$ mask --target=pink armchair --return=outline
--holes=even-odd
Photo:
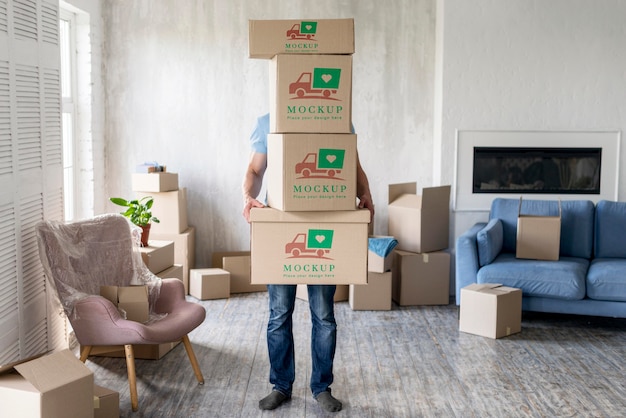
[[[155,344],[182,341],[199,384],[204,384],[204,379],[187,334],[204,322],[206,312],[201,305],[186,301],[183,283],[177,279],[161,279],[153,275],[145,266],[138,250],[140,231],[119,214],[106,214],[82,221],[67,223],[48,221],[39,223],[36,228],[40,255],[46,276],[51,286],[56,292],[81,346],[81,361],[85,362],[94,346],[124,345],[132,409],[138,410],[138,402],[133,344]],[[149,292],[150,318],[145,324],[125,319],[124,314],[110,301],[100,295],[100,285],[128,286],[132,284],[147,285]]]

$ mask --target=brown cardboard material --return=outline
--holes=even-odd
[[[351,133],[352,99],[352,57],[348,55],[277,55],[270,62],[270,133]]]
[[[69,350],[63,350],[15,365],[9,372],[0,375],[0,409],[2,416],[11,417],[31,417],[50,418],[73,417],[93,417],[94,376],[92,371],[86,366]]]
[[[142,259],[147,268],[154,274],[156,274],[171,267],[174,263],[175,257],[175,249],[173,241],[149,240],[149,247],[139,247],[138,249],[141,254]]]
[[[491,283],[481,284],[475,283],[461,289],[460,302],[460,314],[459,329],[463,332],[496,339],[510,335],[521,331],[522,290]]]
[[[270,207],[285,211],[315,211],[356,210],[356,193],[357,137],[353,134],[268,134],[268,165],[265,175],[267,187],[267,200]]]
[[[446,252],[436,252],[419,254],[400,250],[394,250],[394,260],[392,274],[392,299],[401,306],[414,305],[447,305],[449,301],[450,261],[450,254]]]
[[[393,250],[385,257],[381,256],[374,252],[368,249],[368,272],[380,273],[384,273],[391,270],[393,265]],[[370,238],[391,238],[388,236],[376,236],[370,234]]]
[[[230,283],[231,279],[229,271],[219,268],[206,268],[204,269],[192,269],[190,272],[190,290],[189,294],[201,300],[220,299],[230,297]]]
[[[398,241],[397,249],[417,253],[427,253],[447,249],[449,244],[449,209],[450,185],[445,186],[422,188],[422,195],[416,195],[416,183],[389,184],[388,226],[388,234],[395,237]]]
[[[119,418],[119,393],[115,391],[94,384],[94,396],[93,400],[94,418]]]
[[[188,229],[181,233],[177,234],[157,233],[151,232],[151,237],[156,240],[174,241],[174,263],[182,265],[182,271],[183,275],[182,280],[185,287],[185,293],[189,294],[189,270],[195,266],[195,227],[191,226]]]
[[[249,20],[249,58],[269,59],[278,54],[353,54],[355,49],[354,40],[354,19],[324,19],[286,20]]]
[[[520,198],[517,226],[516,258],[559,261],[561,222],[561,204],[559,199],[559,216],[543,216],[524,214],[521,213],[522,198]]]
[[[219,251],[212,253],[211,260],[211,267],[216,268],[223,268],[223,257],[227,257],[250,256],[250,251],[242,250],[240,251]]]
[[[151,234],[178,234],[182,233],[188,229],[187,200],[186,188],[182,188],[174,191],[153,193],[135,192],[136,196],[140,198],[147,196],[152,196],[154,200],[152,208],[152,214],[160,220],[160,223],[151,223]]]
[[[349,292],[349,285],[337,285],[333,300],[335,302],[340,302],[348,300]],[[298,284],[296,290],[296,296],[297,298],[308,302],[308,290],[307,285],[303,284]]]
[[[179,344],[182,341],[176,341],[174,342],[155,344],[137,344],[133,346],[134,357],[137,359],[142,359],[157,360],[163,357]],[[94,346],[89,355],[104,357],[117,357],[115,358],[125,357],[124,346]]]
[[[381,273],[372,272],[368,272],[368,285],[349,285],[349,301],[350,307],[354,310],[391,310],[392,306],[392,273],[389,271]]]
[[[147,286],[141,285],[136,286],[100,286],[100,295],[106,298],[116,305],[120,311],[125,314],[125,319],[143,323],[149,319],[149,310],[148,291]]]
[[[251,282],[251,255],[245,255],[243,256],[224,256],[222,260],[222,268],[230,273],[230,294],[267,291],[266,285],[262,284],[255,284]]]
[[[158,277],[162,279],[169,278],[175,278],[179,280],[183,281],[183,269],[182,265],[178,264],[175,264],[170,267],[160,272],[155,274]]]
[[[162,172],[154,172],[152,173],[132,173],[132,190],[139,192],[163,192],[178,190],[178,173]]]
[[[369,210],[310,212],[285,212],[270,208],[252,208],[251,213],[251,231],[252,283],[279,284],[362,284],[367,283],[367,263]]]

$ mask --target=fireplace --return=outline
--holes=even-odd
[[[530,199],[582,199],[596,202],[603,199],[616,201],[618,193],[620,132],[506,131],[457,131],[454,195],[454,206],[456,211],[488,211],[495,197],[511,197],[525,196]]]

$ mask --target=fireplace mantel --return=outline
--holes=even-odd
[[[617,200],[618,191],[620,133],[615,131],[582,132],[576,131],[482,131],[457,130],[456,154],[455,193],[454,206],[456,211],[488,211],[494,198],[524,196],[531,199],[549,199],[574,200],[586,199],[596,202],[600,200]],[[602,158],[600,180],[600,192],[571,194],[537,194],[525,193],[522,189],[518,194],[512,193],[475,193],[473,189],[474,157],[474,150],[478,147],[560,148],[602,148]]]

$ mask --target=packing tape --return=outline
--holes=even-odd
[[[429,261],[429,255],[426,253],[424,253],[423,256],[423,261],[424,263],[428,263]]]
[[[99,409],[100,407],[100,399],[99,397],[94,395],[93,400],[93,405],[94,409]]]

